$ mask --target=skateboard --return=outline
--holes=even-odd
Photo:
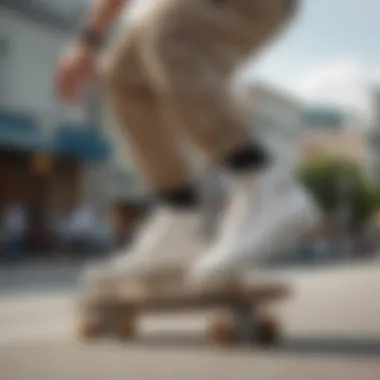
[[[270,345],[279,341],[281,337],[281,327],[277,319],[266,311],[268,305],[285,298],[289,296],[290,290],[288,286],[282,283],[271,282],[264,284],[253,284],[249,286],[226,286],[222,288],[212,288],[205,290],[195,290],[182,286],[160,291],[145,290],[137,287],[132,290],[112,296],[81,300],[79,310],[78,335],[81,340],[88,341],[108,336],[124,340],[131,340],[137,336],[137,326],[139,317],[145,313],[167,313],[181,311],[190,311],[211,309],[216,312],[209,324],[207,331],[208,341],[220,346],[226,346],[234,344],[247,344]]]

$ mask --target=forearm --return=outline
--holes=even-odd
[[[130,0],[96,0],[96,5],[90,15],[90,18],[85,26],[86,30],[90,30],[100,36],[104,35],[116,20],[120,14],[123,8]]]

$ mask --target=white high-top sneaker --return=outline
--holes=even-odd
[[[196,260],[190,275],[191,281],[200,284],[217,283],[238,278],[243,270],[261,263],[266,259],[284,249],[308,232],[312,231],[317,225],[319,218],[319,214],[313,202],[304,189],[290,175],[279,168],[273,168],[265,172],[236,180],[233,186],[230,200],[222,219],[216,242],[205,255]]]
[[[156,210],[138,232],[131,246],[127,249],[117,254],[107,263],[89,268],[85,274],[85,284],[91,288],[103,288],[110,284],[118,283],[125,280],[145,280],[159,277],[163,282],[167,278],[180,277],[189,266],[194,263],[195,257],[200,254],[201,236],[201,213],[197,211],[188,211],[174,210],[162,207]]]

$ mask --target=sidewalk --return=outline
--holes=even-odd
[[[83,261],[37,260],[33,260],[11,265],[0,264],[0,296],[4,296],[20,294],[28,294],[38,292],[42,293],[63,292],[73,292],[78,288],[79,284],[80,273],[84,266],[91,261]],[[379,268],[380,260],[367,260],[333,261],[307,264],[303,263],[292,263],[276,265],[271,265],[260,270],[260,273],[274,274],[281,273],[281,275],[300,273],[330,272],[340,268],[357,269],[370,267]]]
[[[10,265],[0,264],[0,296],[11,295],[17,293],[45,292],[72,291],[76,289],[78,285],[79,274],[85,263],[84,262],[74,261],[69,262],[65,261],[35,261],[23,262],[18,264]]]

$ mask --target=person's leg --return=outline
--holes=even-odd
[[[224,160],[237,151],[246,150],[252,140],[251,120],[235,96],[231,93],[231,77],[234,72],[248,57],[251,53],[256,54],[284,27],[292,14],[289,4],[291,0],[210,0],[162,0],[146,14],[142,28],[143,41],[140,45],[141,53],[148,68],[147,72],[155,84],[157,93],[165,106],[167,121],[187,135],[212,162],[224,165]]]
[[[233,183],[228,205],[220,223],[219,237],[206,254],[196,262],[193,272],[197,283],[202,283],[202,279],[207,281],[215,279],[224,280],[238,276],[241,270],[252,265],[259,264],[286,249],[316,225],[319,215],[313,201],[289,171],[272,157],[260,144],[256,135],[251,141],[247,138],[248,143],[237,145],[228,152],[219,154],[216,161],[222,164],[229,173]],[[251,14],[252,20],[258,21],[252,23],[251,35],[246,38],[247,45],[251,44],[251,53],[257,53],[289,20],[294,11],[294,1],[278,0],[267,1],[231,0],[233,7],[243,20],[249,13],[249,5],[257,6],[257,18],[255,18],[256,10]],[[235,129],[243,129],[252,122],[243,116],[235,125]]]
[[[176,134],[170,128],[163,117],[159,99],[152,88],[143,63],[139,55],[140,37],[139,29],[135,29],[113,54],[108,62],[105,73],[106,92],[111,110],[125,137],[142,178],[157,201],[156,207],[142,224],[128,247],[117,254],[106,267],[90,269],[89,278],[93,277],[95,282],[113,280],[117,278],[128,279],[135,275],[142,279],[144,274],[183,266],[199,252],[196,233],[200,222],[200,211],[198,199],[198,193],[181,152]]]
[[[245,0],[205,1],[168,0],[159,3],[146,24],[142,52],[145,62],[149,63],[149,72],[153,77],[156,89],[165,105],[167,113],[178,128],[182,128],[191,139],[209,158],[212,162],[227,169],[235,182],[229,204],[223,217],[217,243],[197,266],[195,272],[207,275],[213,272],[220,272],[224,269],[241,268],[253,257],[257,260],[261,260],[299,232],[297,227],[309,225],[313,219],[313,211],[308,198],[291,179],[274,165],[268,152],[252,138],[251,121],[237,108],[230,89],[230,76],[250,53],[256,53],[285,26],[293,12],[290,0]],[[277,244],[267,244],[271,238]]]
[[[175,135],[167,126],[161,114],[159,100],[153,90],[138,52],[139,38],[140,34],[137,29],[133,31],[110,53],[105,69],[106,96],[112,112],[123,133],[134,160],[144,182],[153,193],[159,194],[175,188],[182,188],[192,182],[187,166],[183,158]]]

